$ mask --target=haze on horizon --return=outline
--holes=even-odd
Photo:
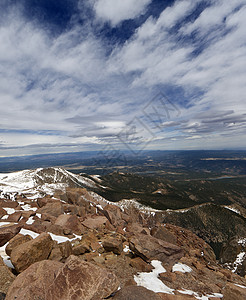
[[[42,1],[26,0],[1,0],[0,8],[0,157],[49,153],[60,153],[99,150],[106,148],[117,149],[183,150],[216,149],[246,149],[246,34],[246,4],[244,0],[225,1],[221,0],[78,0],[46,0]]]

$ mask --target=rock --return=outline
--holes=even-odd
[[[123,246],[122,239],[118,237],[113,237],[113,236],[111,237],[107,237],[103,240],[102,244],[106,252],[111,252],[111,251],[116,254],[121,254],[121,253],[123,250]]]
[[[41,208],[47,204],[53,202],[58,202],[58,200],[55,200],[49,197],[45,197],[43,198],[38,198],[37,201],[38,206]]]
[[[108,297],[118,289],[119,283],[117,277],[112,273],[106,270],[88,262],[80,260],[78,257],[72,255],[68,259],[63,267],[59,270],[57,275],[55,279],[47,291],[47,299],[57,300],[66,299],[72,299],[77,300],[81,299],[86,300],[96,300],[103,299]]]
[[[139,272],[152,272],[150,271],[154,268],[149,264],[148,264],[143,260],[139,257],[138,257],[131,259],[130,265],[134,268]]]
[[[97,216],[93,217],[88,217],[81,223],[86,227],[92,229],[97,229],[106,224],[107,220],[107,218],[103,216]]]
[[[79,244],[73,247],[72,252],[75,255],[81,255],[87,252],[90,252],[91,248],[90,250],[90,246],[88,242],[86,241],[81,241]]]
[[[178,243],[177,242],[177,239],[169,230],[165,228],[164,224],[160,224],[162,225],[154,227],[151,230],[151,235],[158,239],[174,244]]]
[[[53,298],[47,298],[46,292],[48,288],[54,280],[55,277],[58,271],[64,264],[54,261],[45,260],[38,262],[33,264],[20,274],[18,275],[13,283],[9,289],[5,300],[48,300]]]
[[[61,215],[56,219],[55,224],[56,225],[58,225],[64,228],[72,230],[73,233],[80,235],[84,232],[84,228],[80,222],[77,216],[73,215]]]
[[[245,300],[246,298],[246,287],[241,287],[229,282],[226,285],[225,289],[223,293],[223,300]]]
[[[20,219],[22,215],[23,214],[19,211],[17,212],[16,212],[8,216],[7,221],[8,222],[13,222],[17,223]]]
[[[42,214],[44,214],[45,213],[55,217],[59,217],[58,216],[63,214],[64,212],[64,210],[61,202],[60,201],[57,201],[53,202],[48,202],[48,203],[37,210],[37,213]]]
[[[102,212],[112,225],[116,226],[123,222],[121,215],[122,213],[120,208],[114,205],[108,204],[109,205],[105,206]]]
[[[72,253],[72,246],[70,241],[67,241],[59,244],[56,244],[55,248],[54,246],[49,256],[49,259],[52,260],[64,262],[66,258],[68,258]]]
[[[0,206],[0,218],[1,218],[5,215],[7,215],[6,211]]]
[[[9,241],[8,245],[7,245],[5,250],[6,254],[10,256],[13,249],[18,246],[22,244],[31,240],[32,240],[32,237],[28,235],[23,235],[19,233]]]
[[[10,240],[17,234],[18,234],[20,230],[20,226],[16,225],[12,225],[10,226],[4,227],[0,227],[0,247],[4,245]]]
[[[11,260],[17,272],[21,272],[28,268],[30,265],[36,262],[47,259],[52,249],[54,243],[49,234],[45,233],[42,233],[36,238],[32,240],[18,246],[13,249],[11,253]]]
[[[128,286],[124,287],[118,292],[116,294],[113,298],[113,300],[156,300],[161,300],[160,296],[153,292],[143,287],[139,286]]]
[[[10,286],[15,279],[15,276],[8,268],[4,263],[2,258],[0,255],[0,292],[6,294]]]
[[[143,259],[148,262],[154,259],[160,260],[161,262],[171,264],[177,261],[178,260],[183,256],[183,252],[181,248],[177,246],[155,238],[154,237],[142,234],[138,234],[131,238],[130,239],[130,248],[136,255],[141,257]]]

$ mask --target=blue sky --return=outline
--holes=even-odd
[[[38,0],[0,0],[0,156],[24,155],[31,154],[98,150],[106,148],[139,150],[146,149],[174,150],[183,149],[246,149],[246,34],[246,4],[244,0],[172,0]]]

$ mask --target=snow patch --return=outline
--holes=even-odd
[[[235,208],[228,206],[224,206],[225,208],[234,212],[238,214],[241,214],[240,211]]]
[[[172,294],[174,290],[165,285],[159,278],[158,280],[158,275],[161,273],[166,272],[166,271],[163,267],[160,261],[156,260],[152,260],[151,264],[155,269],[148,273],[147,272],[137,273],[139,274],[134,276],[134,279],[138,286],[142,286],[152,291],[157,293],[158,292]]]
[[[172,268],[172,272],[178,272],[187,273],[192,272],[192,269],[188,266],[184,264],[180,263],[175,264]]]
[[[33,217],[31,217],[27,220],[26,224],[30,225],[34,223],[34,221]]]
[[[9,215],[13,214],[14,212],[15,214],[15,209],[11,208],[7,208],[3,207],[3,208],[7,213]]]

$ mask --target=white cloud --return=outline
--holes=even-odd
[[[206,140],[208,147],[245,147],[246,108],[245,103],[246,88],[245,83],[246,71],[246,42],[245,33],[246,7],[243,0],[237,0],[226,4],[216,1],[192,22],[188,21],[174,31],[173,27],[182,21],[193,12],[198,1],[176,1],[173,6],[167,8],[155,19],[151,17],[137,29],[134,35],[122,45],[117,45],[112,54],[108,57],[104,39],[95,36],[87,22],[82,26],[78,24],[58,36],[51,36],[40,26],[27,20],[15,12],[1,20],[0,33],[0,129],[0,138],[3,147],[12,147],[12,152],[38,151],[37,145],[54,145],[53,151],[68,151],[73,148],[78,151],[82,144],[94,146],[105,143],[110,139],[115,142],[115,137],[125,125],[136,116],[141,117],[143,108],[155,95],[156,87],[178,89],[182,90],[181,99],[171,98],[173,102],[177,101],[181,112],[180,117],[172,114],[170,119],[162,120],[162,130],[155,131],[156,138],[150,146],[157,149],[194,148],[203,148]],[[113,1],[106,1],[115,13],[107,16],[107,20],[116,26],[121,20],[141,14],[150,1]],[[223,7],[219,11],[218,2]],[[193,54],[201,46],[200,52]],[[19,146],[24,150],[15,150]],[[192,32],[194,39],[189,39]],[[106,20],[106,6],[104,20]],[[211,23],[211,14],[214,18]]]
[[[98,18],[102,19],[104,21],[109,21],[113,27],[114,26],[125,20],[133,19],[137,17],[145,11],[146,7],[150,4],[152,0],[101,0],[97,0],[94,6],[95,11]]]

